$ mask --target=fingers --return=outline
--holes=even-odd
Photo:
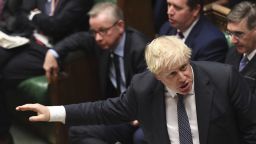
[[[56,79],[58,75],[59,67],[58,69],[58,64],[56,59],[50,51],[49,50],[46,54],[44,62],[43,67],[44,68],[46,77],[49,82],[52,82],[52,80]]]
[[[32,116],[28,119],[33,122],[42,121],[49,121],[50,119],[50,114],[49,110],[46,106],[39,104],[27,104],[20,106],[16,107],[16,110],[19,111],[32,111],[37,113],[37,116]]]
[[[37,105],[39,104],[27,104],[20,106],[16,107],[16,110],[19,111],[32,111],[37,112]]]
[[[34,122],[46,121],[46,117],[45,116],[41,114],[42,115],[34,116],[29,117],[29,121]]]

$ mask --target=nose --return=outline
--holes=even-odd
[[[96,41],[98,41],[102,40],[102,36],[98,33],[95,33],[95,37],[94,35]]]
[[[170,15],[174,15],[174,10],[173,6],[169,6],[167,10],[167,14]]]
[[[183,72],[179,71],[178,74],[179,81],[183,82],[186,78],[186,77]]]
[[[239,42],[238,38],[236,36],[232,35],[230,36],[231,38],[231,43],[236,44]]]

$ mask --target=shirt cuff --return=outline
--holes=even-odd
[[[32,20],[34,16],[41,13],[41,11],[37,9],[33,10],[32,10],[29,15],[28,18],[30,21]]]
[[[64,106],[48,106],[48,107],[50,114],[50,118],[49,122],[60,122],[64,124],[65,124],[66,112]]]
[[[49,49],[49,50],[53,55],[57,60],[59,58],[59,54],[53,49]]]

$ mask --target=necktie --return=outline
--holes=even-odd
[[[114,65],[116,77],[117,91],[120,95],[121,90],[120,87],[121,76],[120,69],[119,56],[114,53],[111,53],[111,57]]]
[[[54,13],[57,5],[59,1],[60,0],[52,0],[51,3],[51,12],[50,14],[52,17]]]
[[[243,56],[243,57],[240,62],[239,69],[239,71],[242,71],[248,62],[249,61],[247,57],[248,56]]]
[[[48,0],[47,0],[45,4],[45,12],[49,15],[51,15],[51,4],[52,2]]]
[[[178,119],[179,135],[180,144],[193,144],[192,137],[192,135],[189,122],[187,114],[185,108],[183,100],[183,97],[185,96],[178,94],[178,100],[177,107]]]
[[[177,31],[178,38],[183,39],[184,37],[183,33],[179,31]]]

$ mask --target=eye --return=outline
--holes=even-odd
[[[188,64],[185,64],[181,66],[180,69],[181,71],[185,71],[187,68]]]
[[[178,73],[175,71],[168,73],[167,78],[171,78],[176,76],[175,75]]]

